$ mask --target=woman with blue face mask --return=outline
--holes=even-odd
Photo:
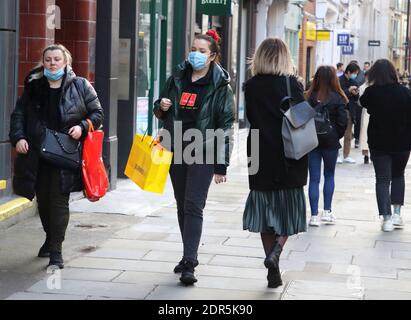
[[[173,74],[168,80],[155,105],[154,112],[157,118],[163,121],[163,130],[169,134],[171,138],[170,145],[164,140],[164,145],[174,151],[174,159],[170,169],[170,175],[177,204],[179,226],[183,243],[183,257],[173,271],[181,274],[180,281],[186,285],[191,285],[198,281],[194,275],[194,270],[198,263],[197,256],[202,230],[203,213],[209,188],[213,177],[217,184],[226,182],[226,175],[232,144],[232,131],[234,119],[234,99],[232,90],[229,84],[231,80],[228,72],[223,69],[219,63],[220,53],[220,38],[214,30],[210,30],[205,34],[198,34],[193,41],[191,51],[184,62],[175,68]],[[216,139],[207,135],[211,132],[220,132]],[[214,140],[218,141],[214,147]]]
[[[68,134],[75,140],[80,140],[86,137],[89,127],[87,119],[91,120],[95,128],[99,128],[103,121],[103,111],[96,93],[89,81],[83,78],[76,76],[71,67],[72,60],[70,52],[63,45],[51,45],[43,50],[40,65],[31,71],[25,79],[23,94],[18,100],[14,111],[11,116],[10,140],[17,152],[14,169],[13,186],[15,194],[32,200],[36,195],[39,213],[46,238],[38,253],[38,257],[45,258],[50,258],[49,266],[64,267],[62,252],[62,247],[69,219],[69,197],[71,192],[83,190],[80,170],[71,170],[59,167],[56,163],[47,162],[40,158],[40,146],[46,128]]]

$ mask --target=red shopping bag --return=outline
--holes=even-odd
[[[92,123],[88,118],[87,120],[89,127],[89,132],[84,142],[82,158],[82,175],[85,195],[89,201],[93,202],[97,201],[105,195],[108,190],[108,179],[102,158],[102,148],[104,133],[102,130],[95,131]]]

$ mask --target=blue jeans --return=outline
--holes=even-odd
[[[318,215],[319,189],[321,173],[321,167],[322,159],[324,162],[324,187],[323,191],[324,199],[324,210],[332,210],[332,199],[335,187],[335,171],[338,154],[338,149],[334,150],[322,149],[317,148],[309,154],[309,173],[310,177],[309,186],[309,198],[312,216]]]

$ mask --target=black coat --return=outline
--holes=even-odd
[[[358,122],[356,121],[361,121],[361,119],[356,119],[356,111],[358,107],[358,105],[359,95],[353,95],[349,90],[350,87],[353,86],[359,87],[359,83],[355,80],[349,79],[348,80],[344,73],[343,75],[339,77],[340,84],[342,89],[346,95],[349,100],[349,102],[347,105],[347,109],[349,110],[353,124],[354,123]]]
[[[401,152],[410,151],[411,147],[411,93],[409,89],[399,84],[392,84],[383,86],[371,86],[366,89],[360,100],[361,104],[367,111],[370,115],[368,130],[368,142],[370,150],[384,151],[389,152]]]
[[[249,167],[249,186],[251,190],[267,191],[272,190],[290,189],[302,187],[307,184],[308,166],[308,157],[306,156],[299,160],[286,159],[284,153],[284,149],[281,131],[282,127],[283,115],[280,110],[280,102],[287,94],[286,79],[284,76],[264,75],[257,75],[250,79],[245,86],[245,95],[247,116],[250,123],[250,131],[247,142],[247,153],[253,167],[258,159],[259,167],[257,174],[252,174]],[[304,101],[303,86],[295,77],[291,77],[291,89],[293,99],[296,103]],[[258,154],[252,154],[252,149],[257,147],[257,145],[252,145],[251,132],[254,128],[259,130],[259,150]],[[282,108],[287,110],[287,105]]]
[[[338,93],[332,92],[324,106],[328,110],[329,116],[330,121],[333,128],[332,135],[329,140],[329,145],[325,146],[320,146],[321,149],[333,150],[342,148],[339,141],[344,135],[347,125],[347,113],[345,109],[346,107],[345,101],[343,99]],[[309,103],[314,107],[319,105],[314,93],[313,96],[309,98]]]
[[[43,75],[38,79],[33,79],[33,75],[42,73],[43,68],[38,68],[29,73],[25,81],[23,95],[18,100],[14,111],[11,116],[11,126],[9,135],[11,143],[14,147],[20,139],[26,139],[29,145],[29,152],[25,155],[20,154],[16,157],[14,169],[13,184],[14,192],[18,195],[25,197],[30,200],[34,199],[39,163],[39,150],[44,129],[42,114],[42,110],[47,104],[47,97],[49,85],[48,81]],[[103,121],[103,111],[96,93],[91,84],[84,78],[76,77],[70,66],[66,68],[66,73],[62,85],[62,94],[59,107],[61,119],[59,131],[67,133],[70,128],[77,125],[81,126],[83,131],[82,139],[87,135],[88,127],[87,118],[91,120],[95,128],[99,128]],[[67,194],[74,191],[82,191],[82,184],[80,171],[76,171],[61,169],[61,194]]]

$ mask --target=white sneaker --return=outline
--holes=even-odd
[[[342,164],[343,162],[342,158],[339,156],[337,159],[337,164]]]
[[[336,218],[334,214],[330,211],[328,210],[324,210],[323,215],[322,213],[321,221],[328,223],[333,224],[336,222]]]
[[[392,221],[394,228],[400,228],[404,227],[404,223],[402,217],[398,214],[393,214],[392,219]]]
[[[389,220],[384,220],[381,227],[382,231],[387,232],[392,232],[394,229],[394,227],[392,219],[387,219]]]
[[[353,164],[357,163],[356,162],[353,158],[349,157],[348,157],[344,159],[344,163]]]
[[[309,226],[318,227],[320,226],[320,220],[318,216],[311,216],[309,223]]]

